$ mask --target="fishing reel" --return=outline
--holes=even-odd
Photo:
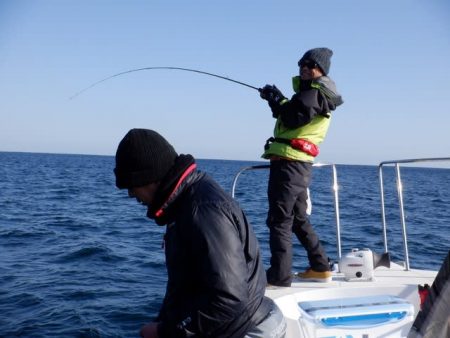
[[[339,263],[339,271],[344,274],[345,281],[369,281],[374,279],[374,269],[380,266],[390,268],[390,256],[388,252],[381,254],[373,253],[370,249],[366,248],[361,250],[354,248],[351,252],[342,257]]]

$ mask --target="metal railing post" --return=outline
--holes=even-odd
[[[405,270],[410,270],[409,255],[406,226],[404,207],[403,198],[403,185],[401,180],[400,169],[399,164],[404,163],[434,162],[450,161],[450,157],[443,157],[441,158],[425,158],[409,159],[386,161],[380,163],[379,166],[380,191],[381,201],[382,218],[383,226],[383,239],[385,243],[385,252],[387,252],[386,220],[385,217],[385,208],[383,184],[382,167],[385,165],[391,164],[395,165],[396,174],[397,192],[399,204],[400,214],[400,218],[402,229],[402,235],[404,252],[405,260]]]
[[[404,248],[405,264],[405,270],[409,270],[410,269],[409,260],[408,245],[407,241],[406,226],[404,209],[403,198],[403,187],[401,179],[400,171],[400,167],[398,163],[395,166],[396,170],[397,192],[398,196],[400,213],[400,217],[402,228],[402,235]]]
[[[333,182],[334,200],[335,214],[336,226],[337,248],[338,255],[338,259],[340,260],[342,256],[341,247],[341,243],[340,222],[339,200],[338,189],[339,191],[339,189],[337,181],[337,174],[336,167],[333,163],[332,165],[333,175]]]
[[[379,176],[380,190],[381,204],[382,224],[383,241],[384,245],[384,252],[386,253],[388,252],[387,239],[387,228],[385,210],[384,188],[382,169],[382,164],[380,164],[379,167]]]

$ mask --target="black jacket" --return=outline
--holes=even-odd
[[[157,330],[161,337],[201,337],[242,337],[269,313],[272,301],[264,297],[266,279],[260,256],[258,243],[252,229],[238,204],[214,181],[207,174],[195,171],[192,157],[188,161],[188,155],[181,155],[176,172],[170,174],[162,186],[156,205],[149,212],[149,216],[161,224],[168,224],[165,239],[166,262],[168,273],[168,283],[163,305],[157,320],[161,322]]]
[[[269,102],[274,118],[281,116],[282,123],[288,128],[292,129],[309,124],[316,115],[322,115],[326,117],[330,117],[331,111],[335,110],[337,106],[341,105],[343,102],[341,95],[337,92],[336,86],[333,80],[325,75],[313,80],[301,80],[297,76],[292,81],[297,84],[294,89],[296,92],[289,101],[282,104],[273,102]]]

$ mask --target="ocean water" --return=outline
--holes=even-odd
[[[166,278],[163,250],[161,246],[164,230],[145,217],[146,209],[114,186],[114,158],[109,156],[65,155],[0,152],[0,337],[138,337],[139,328],[156,315],[164,294]],[[405,209],[411,267],[438,270],[450,247],[449,225],[450,221],[450,169],[402,168]],[[342,252],[346,253],[353,248],[369,248],[378,253],[383,252],[378,176],[378,167],[337,165],[339,187]],[[266,193],[268,170],[244,171],[239,177],[234,195],[245,211],[259,239],[265,266],[269,262],[268,233],[265,222],[267,208]],[[311,219],[330,257],[337,259],[335,221],[330,167],[314,168],[311,190],[313,206]],[[398,206],[392,167],[385,171],[389,250],[394,261],[404,259]],[[256,162],[209,160],[198,160],[199,169],[207,172],[219,182],[227,191],[231,191],[234,176],[241,168],[262,163]],[[294,270],[306,269],[307,261],[303,248],[294,240]]]

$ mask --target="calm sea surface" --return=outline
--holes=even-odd
[[[114,186],[114,157],[104,156],[37,154],[0,152],[0,337],[138,337],[139,328],[156,315],[164,294],[166,278],[163,251],[161,247],[164,230],[145,217],[147,210]],[[411,268],[439,269],[450,247],[449,225],[450,221],[450,169],[403,168],[402,173]],[[346,253],[353,248],[370,248],[376,252],[383,252],[378,176],[378,166],[355,166],[337,165],[339,187],[342,252]],[[268,232],[265,225],[267,170],[244,171],[239,178],[236,190],[236,198],[244,209],[258,236],[265,266],[269,261]],[[311,191],[313,203],[312,221],[331,258],[337,259],[335,220],[330,167],[314,168]],[[399,215],[392,167],[385,172],[386,189],[389,250],[394,261],[404,260]],[[254,162],[209,160],[198,160],[199,169],[208,172],[230,193],[234,175],[243,167],[264,163]],[[303,248],[295,241],[294,271],[306,268],[307,262]]]

